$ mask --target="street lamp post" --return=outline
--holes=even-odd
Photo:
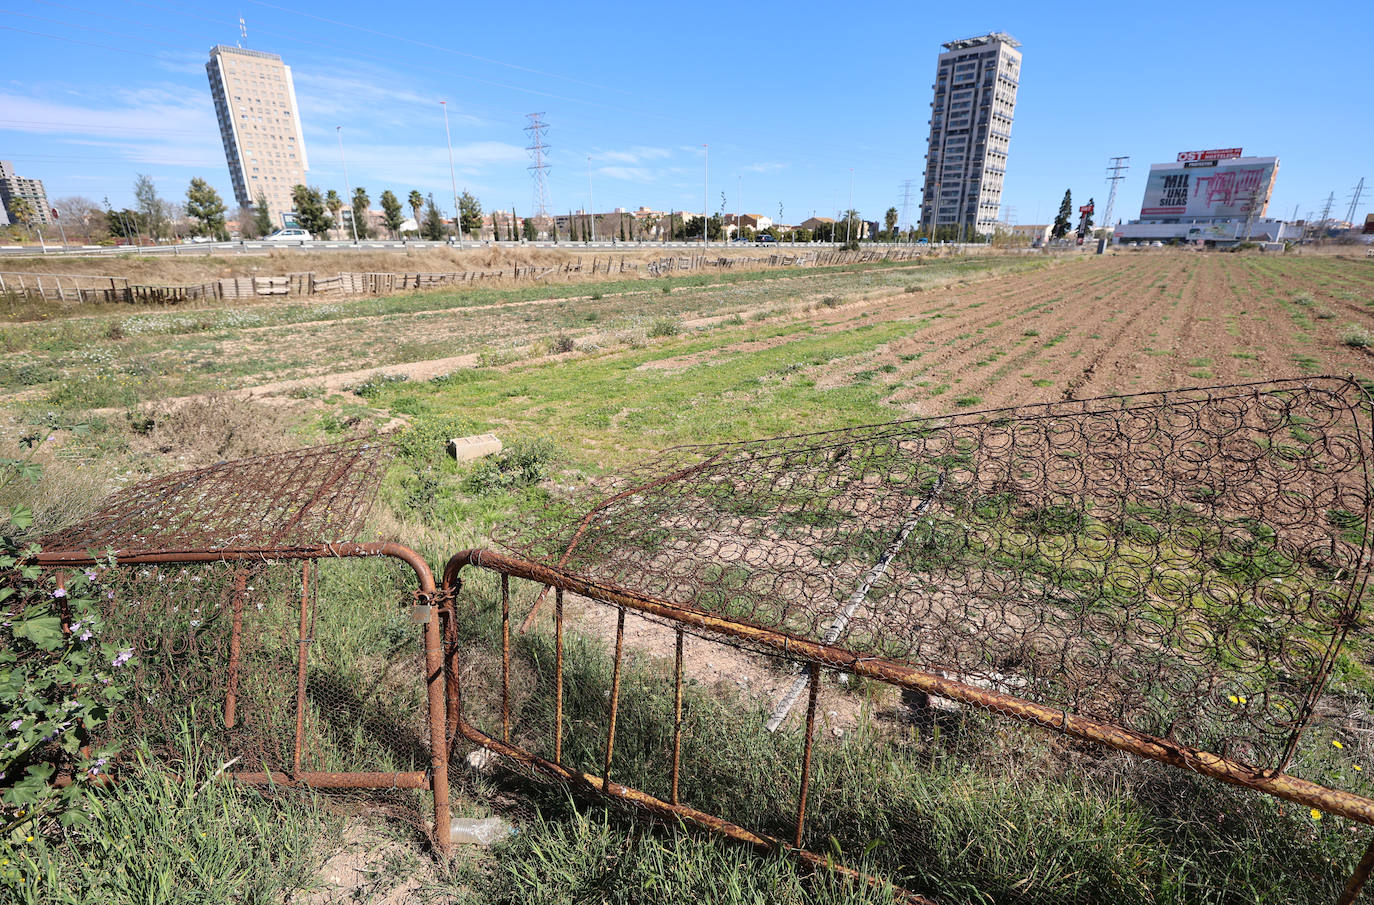
[[[451,179],[451,187],[455,209],[455,215],[454,220],[457,238],[460,245],[462,241],[462,224],[459,205],[458,194],[456,188],[456,176],[454,165],[449,119],[447,113],[446,101],[441,99],[440,103],[443,108]]]
[[[703,144],[704,154],[704,193],[703,224],[702,228],[703,232],[702,243],[704,249],[707,244],[707,238],[709,219],[709,148],[707,144]]]
[[[587,158],[587,166],[589,187],[588,208],[588,222],[590,226],[590,242],[595,243],[596,239],[594,205],[594,198],[592,188],[592,182],[591,159],[590,154]]]
[[[853,210],[852,205],[854,172],[852,166],[849,170],[851,176],[848,209],[845,214],[846,220],[846,246],[852,242],[851,237],[853,218]]]
[[[350,224],[352,233],[353,243],[356,245],[358,241],[356,226],[356,218],[353,214],[351,190],[349,183],[341,133],[341,126],[336,126],[336,136],[337,134],[346,192],[345,197],[348,203],[350,212]]]

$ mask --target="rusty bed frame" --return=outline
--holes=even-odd
[[[484,549],[465,550],[448,559],[437,587],[428,564],[412,550],[395,543],[302,543],[301,536],[338,535],[345,511],[350,525],[360,518],[368,482],[352,478],[361,460],[355,447],[328,453],[335,466],[316,476],[297,512],[269,543],[213,543],[226,532],[212,526],[199,544],[109,543],[119,533],[119,518],[38,554],[37,564],[59,570],[99,564],[116,565],[227,562],[300,562],[307,582],[311,563],[335,557],[389,557],[404,563],[416,576],[413,620],[421,624],[431,761],[429,770],[400,773],[240,773],[233,778],[249,784],[297,784],[314,788],[427,788],[433,799],[434,845],[448,851],[449,761],[460,738],[557,780],[636,805],[662,818],[682,820],[756,847],[790,851],[806,863],[877,882],[805,847],[817,698],[822,670],[833,670],[950,700],[1374,827],[1374,799],[1291,775],[1286,769],[1300,734],[1312,717],[1310,708],[1300,715],[1280,761],[1267,767],[1108,719],[1102,719],[930,668],[780,624],[721,615],[674,594],[640,591],[612,573],[598,575],[571,557],[598,512],[638,504],[684,479],[697,480],[714,464],[729,463],[732,450],[701,453],[697,465],[671,464],[664,473],[643,472],[616,488],[579,523],[566,524],[557,545],[540,547],[543,556],[530,557]],[[761,833],[684,804],[678,797],[682,716],[684,634],[693,634],[797,663],[806,670],[807,697],[804,744],[796,775],[795,824],[791,839]],[[666,800],[613,780],[626,613],[642,615],[675,630],[673,752]],[[562,763],[564,607],[564,594],[575,594],[615,609],[618,616],[601,773],[593,775]],[[510,658],[512,623],[510,581],[514,577],[554,590],[555,706],[551,760],[521,746],[510,733]],[[500,737],[483,731],[465,716],[462,680],[464,651],[457,637],[464,569],[484,570],[499,575],[502,643]],[[1347,632],[1363,625],[1358,612],[1369,570],[1368,423],[1355,422],[1364,498],[1361,552],[1352,568],[1345,608],[1322,655],[1309,700],[1324,687]],[[1368,406],[1368,396],[1349,379],[1318,378],[1292,382],[1213,390],[1222,401],[1271,393],[1299,393],[1314,382],[1354,394],[1359,406]],[[1357,897],[1374,869],[1374,845],[1371,841],[1338,902],[1348,905]],[[297,707],[303,708],[306,645],[302,645]],[[984,424],[1006,425],[1007,415],[983,413]],[[287,470],[300,482],[310,470],[295,461]],[[342,492],[354,505],[327,506],[323,502]],[[161,490],[186,484],[184,476],[168,476]],[[224,714],[232,724],[234,708],[232,682]],[[218,511],[231,511],[236,494],[221,498]],[[780,461],[776,450],[764,450],[757,461]],[[192,510],[205,503],[203,494],[183,503]],[[591,544],[586,556],[604,556],[606,548]],[[300,517],[313,508],[322,522]],[[124,499],[124,516],[137,502]],[[1085,418],[1103,414],[1087,406]],[[847,434],[847,451],[859,441]],[[242,473],[230,481],[241,490]]]

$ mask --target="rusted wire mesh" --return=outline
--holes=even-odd
[[[559,503],[498,535],[504,546],[557,572],[755,626],[912,666],[1048,707],[1210,751],[1268,770],[1284,769],[1346,639],[1361,646],[1370,508],[1370,399],[1352,379],[1314,378],[1049,404],[742,443],[680,448],[581,497]]]
[[[390,445],[373,437],[228,462],[144,481],[108,498],[97,512],[69,528],[39,540],[44,551],[114,551],[127,555],[156,551],[283,548],[298,545],[352,540],[361,526],[392,450]]]

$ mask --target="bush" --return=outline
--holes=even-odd
[[[834,309],[842,302],[837,296],[829,295],[824,297],[820,300],[820,304],[824,307]]]
[[[549,341],[548,346],[548,350],[550,354],[562,354],[569,353],[575,350],[576,346],[572,337],[564,333],[560,333]]]
[[[483,495],[532,486],[547,477],[550,464],[557,453],[557,446],[547,438],[517,441],[497,454],[480,461],[463,483],[463,489],[468,492]]]
[[[1374,345],[1374,339],[1368,331],[1362,328],[1356,327],[1343,334],[1342,339],[1343,343],[1351,348],[1362,349],[1367,349]]]
[[[675,319],[667,318],[657,318],[651,324],[648,330],[648,336],[657,338],[674,336],[680,334],[682,327],[681,323]]]

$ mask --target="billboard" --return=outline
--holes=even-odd
[[[1274,157],[1253,157],[1218,160],[1192,160],[1169,164],[1156,164],[1151,167],[1141,208],[1141,219],[1175,218],[1186,219],[1222,219],[1247,217],[1254,206],[1258,216],[1263,216],[1272,191],[1279,160]]]
[[[1231,148],[1227,149],[1216,149],[1201,151],[1190,151],[1180,152],[1177,157],[1177,162],[1218,160],[1243,157],[1242,148]]]

